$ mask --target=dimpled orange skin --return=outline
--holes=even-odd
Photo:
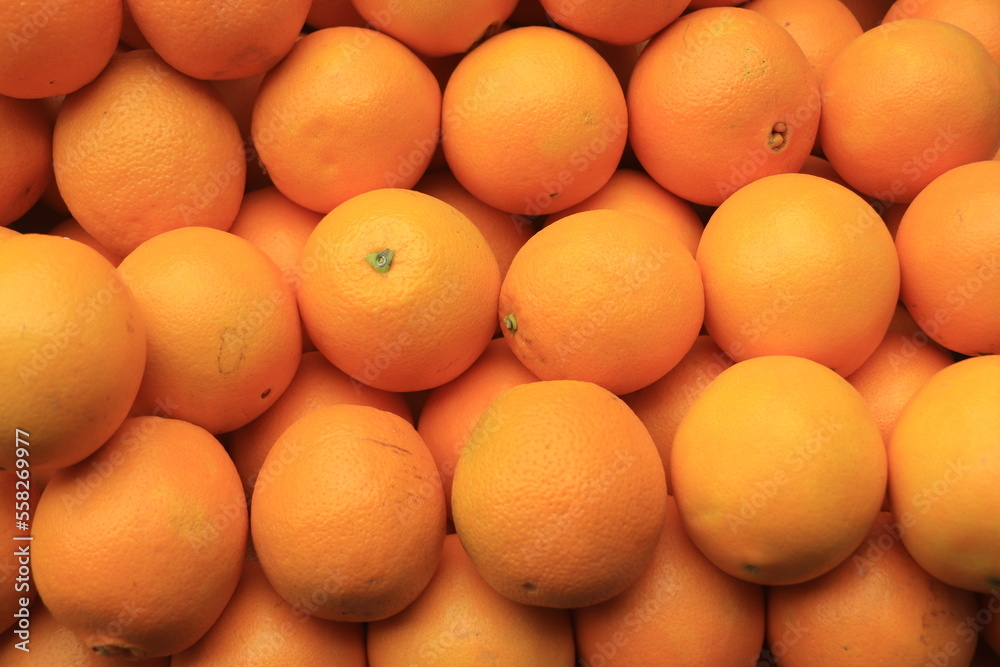
[[[1000,471],[1000,412],[995,408],[1000,402],[1000,357],[992,355],[964,359],[943,369],[929,379],[904,407],[888,444],[890,502],[896,517],[911,524],[901,538],[910,554],[929,573],[949,584],[984,593],[1000,588],[1000,554],[995,547],[1000,541],[1000,527],[991,517],[992,511],[1000,505],[1000,487],[995,483]]]
[[[85,3],[36,0],[0,3],[0,31],[7,46],[0,53],[0,95],[23,98],[40,98],[70,93],[90,82],[100,73],[114,53],[122,26],[124,3],[120,0],[95,0]]]
[[[910,202],[927,184],[948,170],[966,163],[992,158],[1000,143],[1000,70],[980,41],[961,28],[936,20],[915,18],[894,21],[870,30],[847,46],[829,67],[822,83],[823,105],[819,134],[826,158],[850,185],[868,196],[894,202]]]
[[[636,63],[628,89],[629,138],[639,162],[660,185],[688,201],[716,207],[745,183],[773,174],[798,171],[812,149],[819,121],[820,100],[817,80],[809,62],[794,39],[779,24],[750,10],[726,7],[696,11],[681,17],[649,42]]]
[[[974,593],[940,582],[922,569],[907,552],[897,536],[909,529],[887,512],[880,512],[864,541],[850,557],[828,573],[809,581],[789,586],[771,587],[768,596],[768,639],[782,667],[815,667],[819,665],[846,667],[890,667],[934,664],[935,660],[950,665],[969,665],[976,647],[975,632],[967,624],[976,614]]]
[[[897,229],[896,240],[901,272],[901,299],[920,326],[937,342],[949,349],[968,355],[1000,353],[1000,251],[1000,162],[989,160],[964,165],[947,172],[930,183],[906,209]]]
[[[301,355],[301,329],[295,299],[276,264],[249,242],[230,233],[208,228],[190,227],[170,231],[148,240],[124,259],[118,268],[137,300],[148,329],[148,353],[141,386],[132,410],[133,414],[160,414],[193,422],[216,434],[242,427],[261,414],[281,396],[293,377]]]
[[[244,189],[246,166],[241,138],[235,119],[209,84],[179,74],[149,48],[116,55],[94,83],[66,98],[55,122],[53,153],[56,183],[71,213],[84,228],[111,251],[124,256],[146,240],[167,230],[194,225],[228,230],[236,215]]]
[[[478,422],[459,458],[452,489],[452,507],[456,531],[480,575],[499,592],[514,601],[548,607],[573,608],[601,602],[622,592],[637,579],[649,563],[660,535],[665,509],[666,485],[657,450],[643,424],[620,398],[592,383],[570,380],[532,382],[511,388],[494,401]]]
[[[370,667],[394,667],[410,663],[416,655],[424,667],[483,664],[486,659],[492,667],[571,667],[574,663],[573,631],[568,611],[516,603],[500,595],[479,576],[456,534],[448,534],[445,539],[438,570],[420,597],[403,611],[387,619],[369,624],[367,630],[367,653]]]
[[[682,242],[657,222],[637,214],[606,209],[576,213],[544,228],[527,241],[512,263],[500,291],[499,311],[503,334],[522,363],[542,380],[573,379],[594,382],[619,395],[651,385],[675,366],[693,345],[703,321],[704,298],[698,266]]]
[[[259,479],[253,493],[252,538],[264,572],[276,591],[294,608],[328,620],[360,622],[379,620],[404,610],[426,587],[438,564],[446,528],[444,500],[433,457],[411,425],[396,415],[367,406],[341,404],[320,409],[303,417],[285,431],[269,452],[263,468],[272,471]]]
[[[334,622],[305,615],[282,599],[267,580],[259,562],[247,560],[240,581],[229,603],[217,622],[195,645],[173,656],[169,667],[271,667],[277,665],[327,665],[335,657],[335,667],[368,667],[365,658],[364,625],[359,624]]]
[[[475,361],[491,339],[496,327],[496,303],[500,281],[498,264],[487,242],[472,222],[455,208],[431,196],[409,190],[382,189],[355,196],[324,217],[307,241],[301,260],[303,275],[298,294],[301,316],[316,347],[337,367],[365,384],[388,391],[416,391],[440,385],[457,377]],[[386,249],[393,252],[391,260],[384,254],[386,269],[383,274],[372,264]]]
[[[697,256],[705,286],[705,328],[721,348],[736,361],[764,355],[798,355],[818,362],[845,376],[855,371],[877,347],[885,333],[897,303],[899,288],[899,266],[891,236],[878,215],[863,199],[846,188],[821,177],[804,174],[781,174],[758,180],[741,189],[714,212],[703,234]]]
[[[152,47],[172,66],[190,76],[202,79],[237,79],[264,73],[277,64],[291,48],[304,25],[312,0],[286,0],[277,4],[261,0],[243,1],[215,7],[195,0],[127,0],[130,12],[136,24]]]
[[[147,327],[139,305],[119,272],[97,252],[78,241],[47,235],[15,234],[0,244],[0,313],[0,375],[6,379],[0,399],[0,427],[10,435],[9,445],[0,448],[0,469],[12,470],[16,464],[14,436],[16,428],[29,433],[32,467],[65,467],[92,454],[115,432],[127,415],[138,391],[147,357]]]
[[[614,1],[602,0],[587,2],[565,2],[561,0],[542,0],[541,4],[553,21],[567,29],[608,43],[620,45],[631,45],[647,40],[679,17],[689,4],[690,0],[640,0]]]
[[[469,53],[457,66],[445,87],[442,110],[442,141],[448,165],[461,184],[483,202],[505,211],[530,215],[555,212],[576,204],[603,187],[617,167],[626,142],[628,125],[624,94],[613,70],[593,48],[569,33],[547,27],[527,26],[498,34]]]
[[[680,422],[671,451],[671,484],[688,535],[713,563],[734,576],[767,586],[803,582],[832,569],[861,543],[883,502],[886,485],[886,452],[875,420],[861,395],[843,378],[815,362],[792,356],[766,356],[740,362],[722,372],[702,392]]]
[[[8,225],[24,215],[40,198],[51,179],[52,129],[41,102],[15,99],[0,96],[0,160],[0,226]]]
[[[248,516],[239,476],[221,444],[205,430],[184,421],[154,417],[140,417],[128,419],[114,436],[92,457],[59,472],[50,480],[37,506],[33,525],[32,562],[38,590],[54,617],[69,628],[88,645],[109,653],[151,658],[171,655],[192,645],[215,623],[236,587],[244,561],[248,531]]]
[[[984,44],[996,63],[1000,67],[1000,4],[987,0],[896,0],[883,17],[884,22],[916,17],[935,19],[951,23],[967,31],[979,39]]]
[[[348,198],[376,188],[393,187],[408,188],[415,184],[428,166],[440,134],[441,90],[433,74],[411,51],[391,37],[371,30],[353,27],[334,27],[313,32],[299,40],[286,57],[264,77],[253,108],[251,131],[254,145],[275,186],[294,202],[325,215]]]

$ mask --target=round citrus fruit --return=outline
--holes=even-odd
[[[908,18],[924,18],[940,20],[957,26],[967,31],[979,39],[990,53],[994,61],[1000,67],[1000,4],[987,0],[896,0],[883,17],[883,23]]]
[[[52,140],[52,127],[40,101],[15,99],[0,95],[0,178],[0,226],[8,225],[24,215],[40,198],[51,180]]]
[[[631,45],[647,40],[678,18],[687,7],[691,0],[668,0],[664,1],[636,0],[619,1],[607,0],[595,0],[567,2],[563,0],[541,0],[540,3],[552,21],[569,30],[608,43],[620,45]]]

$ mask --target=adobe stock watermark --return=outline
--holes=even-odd
[[[7,36],[9,46],[14,54],[18,54],[23,47],[37,36],[60,12],[65,5],[69,4],[69,0],[41,0],[34,11],[23,16],[19,28],[15,31],[9,31]]]

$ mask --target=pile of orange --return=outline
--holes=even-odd
[[[0,415],[0,664],[229,666],[334,664],[379,667],[414,665],[897,667],[1000,665],[1000,236],[1000,4],[994,0],[447,0],[310,0],[197,3],[174,0],[22,1],[0,8]]]

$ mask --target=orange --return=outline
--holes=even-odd
[[[361,27],[365,25],[365,19],[359,15],[351,0],[312,0],[306,20],[307,25],[317,29],[345,26]]]
[[[720,569],[752,582],[774,585],[803,582],[831,570],[860,544],[880,508],[886,488],[886,452],[876,422],[863,397],[845,379],[815,362],[796,356],[767,356],[743,361],[721,372],[700,394],[681,421],[674,440],[670,465],[673,490],[686,530],[699,549]]]
[[[123,260],[118,269],[136,298],[149,332],[147,364],[133,410],[134,414],[158,414],[196,423],[214,434],[230,431],[255,419],[273,404],[290,383],[300,358],[301,342],[300,324],[293,294],[275,264],[249,242],[220,230],[192,227],[169,231],[145,242]]]
[[[272,186],[246,193],[229,232],[250,242],[272,260],[282,272],[283,279],[296,293],[301,277],[299,259],[308,238],[323,216],[291,201]]]
[[[940,20],[957,26],[967,31],[980,40],[990,53],[995,63],[1000,67],[1000,4],[986,0],[896,0],[883,18],[883,23],[908,18],[924,18]]]
[[[496,327],[496,307],[500,281],[497,262],[485,238],[468,218],[447,203],[419,192],[397,189],[381,189],[358,195],[337,207],[319,223],[303,250],[301,265],[303,274],[298,293],[301,315],[311,339],[331,362],[356,380],[380,389],[403,392],[430,388],[450,381],[467,369],[484,350]]]
[[[690,0],[671,0],[656,2],[648,0],[629,0],[625,2],[606,0],[595,0],[584,2],[557,0],[540,0],[549,18],[564,28],[610,44],[629,45],[647,40],[678,18],[690,3]]]
[[[451,515],[451,495],[454,472],[462,450],[479,419],[496,398],[509,388],[538,380],[518,359],[504,340],[494,338],[470,368],[453,380],[430,391],[421,409],[417,429],[434,457],[442,483],[449,518]]]
[[[20,235],[20,232],[17,231],[8,227],[4,227],[0,226],[0,240]]]
[[[706,386],[724,370],[733,365],[733,361],[706,335],[700,335],[687,353],[674,368],[657,381],[635,392],[627,394],[621,397],[643,422],[653,439],[661,458],[670,492],[670,453],[677,428],[684,415]]]
[[[888,10],[893,3],[893,0],[841,0],[842,4],[848,7],[855,16],[863,30],[867,31],[879,25]]]
[[[424,666],[478,665],[489,659],[489,665],[519,667],[571,667],[574,663],[573,631],[568,611],[519,604],[500,595],[480,577],[456,534],[449,534],[445,539],[439,566],[424,592],[405,610],[387,619],[370,623],[367,632],[368,664],[372,667],[392,667],[409,664],[416,659]]]
[[[123,45],[135,49],[151,48],[149,43],[142,34],[130,12],[127,1],[124,4],[123,20],[120,38],[119,50]]]
[[[54,618],[40,601],[33,604],[30,610],[30,624],[27,651],[18,648],[18,644],[21,640],[15,635],[11,637],[4,636],[4,642],[0,646],[0,660],[5,667],[35,667],[39,665],[82,667],[128,667],[136,665],[135,661],[125,656],[103,656],[96,653],[79,640],[71,631],[54,619]],[[171,661],[169,657],[144,660],[143,667],[170,667]]]
[[[547,607],[575,608],[611,599],[637,580],[651,560],[663,523],[667,487],[654,443],[642,423],[620,399],[593,383],[570,380],[528,382],[507,390],[494,401],[479,420],[459,458],[452,489],[452,508],[457,534],[480,575],[499,593],[517,602]]]
[[[33,100],[21,100],[0,95],[0,178],[0,226],[8,225],[24,215],[39,199],[51,181],[52,126],[41,103]]]
[[[529,219],[522,215],[504,212],[480,201],[465,189],[450,172],[440,171],[425,175],[416,185],[414,189],[446,202],[468,217],[484,236],[497,260],[502,280],[505,275],[515,254],[535,230]]]
[[[239,477],[221,444],[204,429],[183,421],[149,416],[128,419],[110,440],[90,458],[58,472],[47,485],[35,511],[31,560],[39,593],[54,617],[99,654],[152,658],[171,655],[195,643],[220,616],[239,580],[247,543],[248,516]]]
[[[696,10],[714,7],[728,7],[742,4],[741,0],[691,0],[688,6],[688,10]]]
[[[117,267],[123,257],[112,252],[105,247],[90,235],[87,231],[83,229],[75,219],[70,218],[57,225],[50,230],[49,234],[55,236],[59,236],[71,239],[87,245],[99,253],[113,265]]]
[[[514,10],[518,0],[457,0],[429,3],[418,0],[352,0],[355,9],[373,27],[397,39],[416,52],[424,56],[437,57],[466,52],[495,33]]]
[[[752,0],[743,6],[773,20],[786,29],[800,46],[813,67],[817,81],[822,82],[826,71],[833,60],[848,44],[861,35],[863,31],[854,14],[839,0],[813,0],[807,4],[791,0]]]
[[[535,25],[542,26],[551,25],[551,21],[538,0],[519,0],[515,9],[509,18],[508,23],[513,26],[522,26]]]
[[[624,94],[613,70],[593,48],[569,33],[549,27],[527,26],[496,35],[468,54],[453,71],[443,95],[442,138],[447,163],[458,181],[480,200],[501,210],[529,215],[550,214],[578,203],[602,188],[617,167],[625,145],[628,127]]]
[[[846,181],[837,173],[826,159],[813,155],[809,155],[805,163],[799,173],[809,174],[825,178],[845,187],[850,188]]]
[[[152,51],[147,49],[118,54],[92,84],[66,98],[56,119],[53,144],[56,185],[74,218],[96,239],[114,253],[124,256],[145,240],[168,230],[191,225],[228,229],[236,215],[243,192],[246,167],[237,122],[208,83],[196,81],[173,70]]]
[[[641,165],[660,185],[686,200],[715,207],[744,184],[771,174],[798,171],[812,149],[819,120],[819,96],[813,67],[789,33],[772,20],[746,9],[723,7],[695,11],[680,18],[651,40],[638,59],[628,88],[629,138]]]
[[[61,467],[73,464],[94,452],[122,424],[138,391],[146,357],[147,339],[146,326],[139,304],[114,267],[92,249],[77,241],[46,235],[28,234],[12,236],[0,242],[0,312],[5,313],[0,326],[0,375],[6,379],[0,407],[0,428],[12,438],[17,428],[29,433],[31,466]],[[12,470],[16,461],[14,446],[0,447],[0,469]]]
[[[899,267],[891,237],[875,211],[860,196],[825,178],[804,174],[780,174],[755,181],[737,192],[713,213],[700,242],[697,256],[705,286],[705,325],[709,334],[730,357],[737,361],[763,355],[795,355],[812,359],[846,376],[855,371],[876,348],[886,331],[899,295]]]
[[[143,36],[162,58],[173,67],[190,76],[201,79],[234,79],[262,74],[278,63],[291,48],[304,24],[312,0],[290,0],[274,3],[261,0],[233,3],[220,7],[199,2],[170,0],[127,0],[130,13]]]
[[[269,667],[273,665],[313,665],[330,664],[333,659],[338,667],[366,667],[363,625],[355,623],[338,623],[301,614],[278,595],[268,581],[258,561],[247,561],[244,566],[241,579],[229,603],[216,623],[195,645],[173,656],[169,667]]]
[[[246,192],[263,188],[271,184],[270,180],[253,144],[251,129],[253,107],[263,78],[263,73],[239,79],[215,80],[210,82],[234,117],[242,138],[242,146],[246,163]]]
[[[996,280],[1000,272],[1000,162],[990,160],[957,167],[937,178],[918,195],[903,214],[896,237],[901,273],[901,299],[921,327],[936,341],[947,348],[967,355],[1000,353],[1000,280]]]
[[[642,215],[659,223],[681,241],[693,257],[704,228],[699,217],[688,203],[663,188],[644,172],[625,168],[617,170],[598,192],[576,205],[546,217],[546,225],[578,212],[600,209],[613,209]]]
[[[633,392],[661,378],[682,359],[695,341],[703,320],[704,298],[699,270],[689,251],[662,224],[637,214],[612,209],[580,212],[549,225],[529,239],[515,257],[500,290],[499,313],[503,323],[503,334],[522,363],[542,380],[573,379],[593,382],[617,394]]]
[[[896,307],[890,323],[888,331],[897,331],[915,336],[914,341],[921,336],[926,336],[909,313],[906,308],[902,303],[898,303]]]
[[[34,631],[34,614],[36,593],[30,570],[30,543],[32,512],[37,505],[40,487],[37,480],[32,478],[30,467],[30,439],[15,432],[11,448],[24,448],[24,465],[14,470],[0,472],[0,499],[4,504],[1,512],[4,525],[0,536],[8,546],[0,555],[0,632],[12,627],[18,640],[29,639]],[[4,647],[0,647],[0,656]]]
[[[730,576],[708,561],[686,535],[673,499],[668,497],[665,522],[651,563],[636,582],[621,594],[605,602],[573,610],[573,619],[580,665],[584,667],[643,666],[699,667],[705,665],[755,665],[764,637],[764,596],[762,587]]]
[[[5,2],[0,9],[0,31],[5,35],[7,46],[0,56],[0,95],[24,98],[40,98],[70,93],[92,81],[106,65],[115,50],[121,29],[124,3],[120,0],[95,0],[86,3],[54,2],[43,0],[27,0],[20,2]]]
[[[888,443],[893,428],[903,407],[916,391],[935,373],[954,362],[951,355],[940,349],[924,334],[907,334],[890,330],[866,362],[846,378],[865,399],[872,411],[881,432],[884,442]]]
[[[990,517],[990,511],[1000,503],[1000,490],[995,483],[1000,467],[1000,412],[996,408],[1000,400],[1000,356],[970,357],[944,368],[929,379],[907,403],[900,415],[888,445],[890,497],[894,515],[908,529],[902,536],[903,543],[920,566],[946,583],[985,593],[1000,587],[1000,555],[995,547],[1000,541],[1000,528]]]
[[[401,395],[372,388],[354,380],[333,366],[317,350],[303,354],[291,383],[271,407],[253,421],[229,434],[228,450],[240,474],[249,501],[259,475],[269,473],[261,468],[273,444],[288,427],[306,414],[324,407],[345,403],[370,406],[394,413],[408,421],[413,421],[405,401]]]
[[[269,452],[263,467],[268,474],[259,478],[253,493],[252,536],[262,568],[275,589],[299,614],[307,613],[324,619],[355,622],[380,620],[404,610],[428,584],[437,566],[445,532],[445,511],[443,495],[432,456],[412,426],[397,415],[367,406],[341,404],[323,408],[303,416],[284,432]]]
[[[316,31],[299,40],[285,59],[264,77],[253,110],[251,133],[255,147],[276,188],[296,203],[324,214],[355,195],[382,187],[411,188],[424,172],[437,145],[440,128],[441,91],[431,71],[412,52],[392,38],[372,30],[352,27],[335,27]]]
[[[968,665],[975,650],[975,633],[964,621],[976,612],[973,593],[942,583],[920,568],[897,540],[906,529],[887,512],[878,515],[865,540],[848,559],[828,573],[804,583],[770,588],[768,594],[768,638],[772,653],[782,667],[853,667],[895,667],[901,665]]]
[[[903,216],[909,205],[905,203],[886,203],[881,214],[888,230],[895,241],[896,235]]]
[[[953,25],[929,19],[903,19],[872,29],[849,44],[829,67],[822,83],[823,109],[819,133],[826,158],[847,182],[864,194],[891,202],[909,202],[937,176],[959,165],[992,158],[1000,143],[1000,71],[982,44],[970,34]]]

